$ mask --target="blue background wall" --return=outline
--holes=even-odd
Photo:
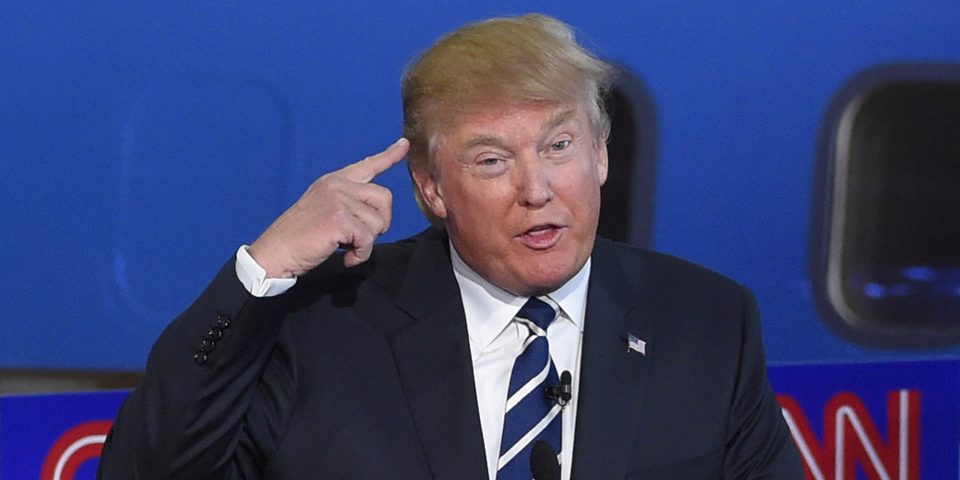
[[[871,350],[844,342],[824,325],[814,307],[807,272],[808,231],[818,127],[830,99],[847,79],[865,68],[892,62],[960,62],[960,5],[959,1],[659,2],[453,2],[431,2],[48,2],[8,1],[0,4],[0,266],[0,367],[141,368],[151,344],[167,322],[190,302],[240,243],[252,241],[317,176],[379,150],[400,135],[399,77],[405,64],[442,34],[464,23],[490,16],[540,10],[574,24],[586,46],[630,69],[647,85],[659,115],[659,174],[653,238],[654,248],[685,257],[735,277],[755,290],[761,304],[768,355],[774,362],[956,354],[957,350],[929,351]],[[426,226],[411,198],[403,167],[384,173],[380,182],[395,191],[395,223],[385,239],[402,238]]]

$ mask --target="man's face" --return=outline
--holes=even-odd
[[[432,171],[413,172],[417,186],[431,211],[444,222],[454,246],[467,264],[489,281],[515,294],[524,296],[548,293],[558,288],[579,271],[591,253],[594,244],[600,208],[600,188],[607,176],[607,151],[604,142],[594,136],[584,109],[577,104],[528,103],[517,106],[484,108],[462,116],[436,132],[432,156]]]

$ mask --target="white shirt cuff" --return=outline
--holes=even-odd
[[[252,295],[258,297],[270,297],[279,295],[287,291],[295,285],[297,278],[267,278],[265,269],[260,266],[252,257],[248,252],[248,245],[242,245],[238,250],[236,256],[236,271],[238,278],[248,292]]]

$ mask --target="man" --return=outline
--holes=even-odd
[[[608,175],[606,140],[610,127],[599,98],[609,82],[609,68],[576,44],[568,26],[546,16],[528,15],[469,25],[442,39],[411,66],[403,80],[404,138],[378,154],[320,178],[248,248],[241,248],[196,302],[164,332],[151,353],[144,381],[124,404],[102,457],[101,478],[345,478],[530,479],[531,462],[567,479],[650,478],[801,478],[802,470],[766,378],[756,311],[750,294],[735,282],[679,260],[596,238],[601,186]],[[435,227],[410,240],[373,246],[390,223],[391,193],[370,181],[407,155],[419,203]]]

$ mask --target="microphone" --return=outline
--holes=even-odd
[[[556,453],[549,443],[543,440],[539,440],[533,446],[530,457],[530,464],[533,480],[560,480],[561,476],[561,469]]]
[[[546,387],[545,392],[547,396],[553,400],[563,408],[572,399],[572,376],[569,371],[564,371],[560,376],[560,384]]]

